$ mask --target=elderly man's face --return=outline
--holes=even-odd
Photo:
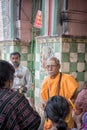
[[[48,61],[47,62],[47,66],[46,66],[48,73],[50,76],[54,76],[58,74],[59,73],[60,65],[61,64],[56,64],[54,60],[50,60]]]

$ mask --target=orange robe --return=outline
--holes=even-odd
[[[60,85],[60,88],[59,95],[65,97],[67,100],[71,98],[78,87],[79,85],[75,79],[70,75],[62,73],[62,77]],[[41,97],[44,102],[47,102],[48,100],[48,98],[53,96],[58,95],[58,82],[60,77],[60,73],[55,77],[57,78],[51,79],[49,75],[46,79],[45,78],[42,84],[41,93]],[[72,118],[72,109],[70,105],[71,110],[69,114],[66,119],[67,124],[68,122],[68,127],[71,128],[75,127],[74,126],[74,122]],[[49,120],[45,122],[44,126],[44,130],[47,130],[52,127],[52,124],[50,120]],[[49,94],[48,93],[49,90]],[[49,97],[47,96],[49,95]]]

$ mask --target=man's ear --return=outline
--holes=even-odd
[[[60,69],[60,64],[58,64],[58,68]]]

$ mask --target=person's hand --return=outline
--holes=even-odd
[[[42,103],[41,105],[41,109],[44,110],[46,105],[47,104]]]
[[[23,88],[22,92],[25,93],[27,92],[27,87],[23,86],[25,87],[21,87]]]
[[[82,114],[84,114],[78,111],[78,114],[77,112],[76,114],[77,111],[75,110],[73,110],[72,113],[72,117],[74,120],[77,126],[78,130],[82,129],[81,128],[81,124]]]

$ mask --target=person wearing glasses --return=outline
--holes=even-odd
[[[50,57],[47,61],[46,67],[48,72],[48,77],[46,77],[42,83],[41,92],[40,91],[41,101],[41,107],[44,111],[47,102],[50,97],[58,95],[61,96],[65,97],[68,101],[69,98],[69,102],[71,100],[74,100],[75,96],[76,96],[77,90],[79,86],[78,82],[74,79],[74,77],[68,74],[62,73],[60,71],[60,63],[59,59],[58,59],[55,57]],[[70,105],[70,112],[68,116],[67,117],[66,121],[68,124],[68,128],[74,128],[74,122],[72,116],[72,105]],[[52,123],[49,119],[48,121],[45,121],[44,128],[44,130],[47,130],[51,128],[52,127]]]

